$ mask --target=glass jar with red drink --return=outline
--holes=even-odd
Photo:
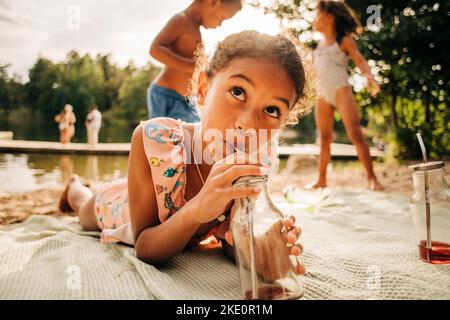
[[[417,238],[420,258],[424,261],[435,264],[450,264],[450,195],[448,186],[445,180],[445,176],[444,169],[445,165],[443,161],[437,161],[435,162],[427,162],[410,166],[409,167],[413,172],[414,193],[411,198],[411,202],[412,216]]]

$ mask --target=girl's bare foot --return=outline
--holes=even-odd
[[[65,213],[74,212],[73,208],[70,205],[68,201],[68,194],[69,188],[73,182],[74,182],[78,181],[79,177],[78,175],[74,174],[73,173],[70,177],[65,189],[62,194],[59,201],[59,205],[58,207],[61,212]]]
[[[382,191],[384,190],[384,186],[380,184],[376,178],[370,178],[368,181],[369,187],[371,190],[376,191]]]
[[[316,182],[312,182],[304,186],[305,189],[308,190],[316,189],[321,188],[325,188],[327,187],[327,183],[323,181],[320,180]]]

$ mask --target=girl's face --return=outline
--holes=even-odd
[[[325,31],[328,26],[333,25],[333,16],[327,13],[320,10],[317,10],[317,14],[315,19],[313,25],[314,30],[321,32]]]
[[[203,19],[202,24],[205,28],[209,29],[213,29],[221,26],[222,22],[233,17],[240,9],[239,5],[233,2],[229,3],[224,3],[221,1],[210,1],[207,5],[203,13]]]
[[[198,103],[203,106],[203,116],[202,125],[204,130],[212,129],[221,133],[224,139],[218,142],[222,144],[221,149],[229,153],[230,146],[233,153],[233,147],[248,152],[251,147],[247,139],[242,146],[242,134],[248,138],[248,134],[257,140],[258,148],[264,143],[260,138],[270,139],[271,135],[281,127],[287,116],[290,107],[294,102],[296,93],[293,83],[284,69],[277,63],[272,60],[245,57],[232,60],[227,67],[217,72],[215,76],[210,79],[203,73],[200,77],[199,82]],[[226,155],[219,152],[214,157],[216,161]]]

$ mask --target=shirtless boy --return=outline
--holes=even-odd
[[[194,53],[202,42],[200,27],[209,28],[219,27],[223,21],[231,18],[242,8],[241,0],[194,0],[188,8],[172,17],[156,37],[151,45],[150,56],[164,64],[163,70],[151,84],[148,89],[147,96],[147,103],[150,118],[161,117],[169,117],[189,122],[199,122],[200,118],[194,102],[188,99],[188,88],[195,66]]]

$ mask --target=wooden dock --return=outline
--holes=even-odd
[[[100,143],[96,145],[90,145],[83,143],[72,143],[64,145],[58,142],[38,141],[10,140],[0,140],[0,152],[23,153],[37,153],[70,154],[103,155],[128,155],[130,148],[130,143]],[[297,144],[289,146],[279,146],[279,154],[282,159],[293,155],[302,156],[315,156],[319,155],[319,147],[314,144]],[[353,145],[332,143],[331,150],[332,157],[339,158],[357,158],[356,148]],[[375,148],[371,148],[370,152],[373,157],[384,157],[385,153]]]
[[[13,138],[13,132],[11,131],[0,131],[0,140],[12,140]]]

